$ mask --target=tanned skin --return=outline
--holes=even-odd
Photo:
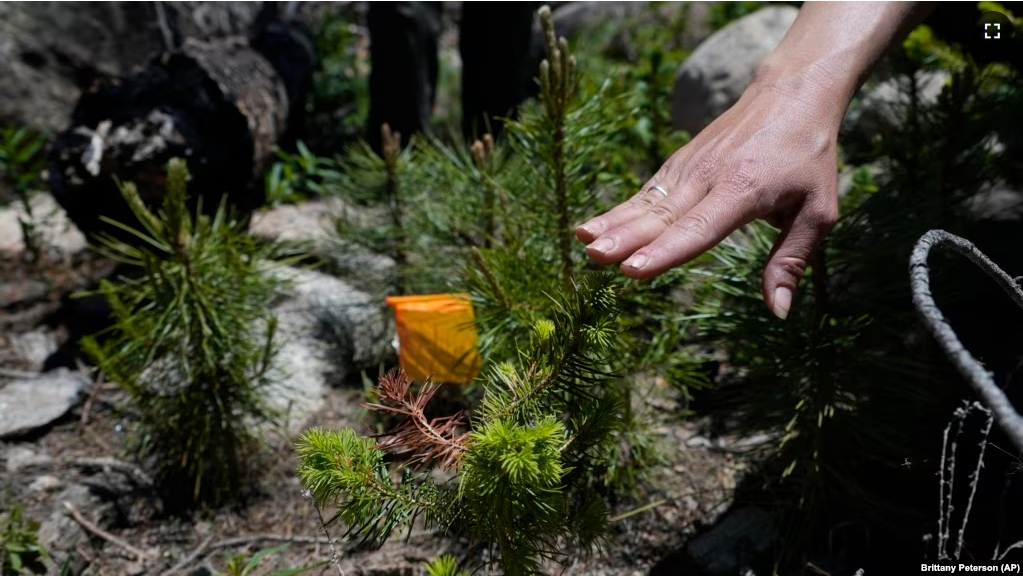
[[[901,40],[932,11],[937,2],[806,2],[781,44],[760,65],[754,79],[738,102],[671,157],[635,196],[615,208],[580,225],[575,232],[593,261],[606,265],[621,262],[621,271],[630,278],[651,278],[695,258],[753,219],[763,219],[782,230],[763,273],[763,292],[766,304],[777,317],[784,319],[813,252],[838,219],[837,140],[841,123],[852,97],[887,50]],[[650,189],[657,185],[668,195]]]

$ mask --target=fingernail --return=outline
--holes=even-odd
[[[789,288],[780,286],[775,290],[774,294],[773,313],[779,318],[783,320],[786,319],[790,309],[792,297],[792,292]]]
[[[594,236],[601,234],[604,230],[604,225],[599,221],[594,222],[589,222],[585,224],[578,227],[578,228],[591,235]]]
[[[645,255],[634,255],[628,259],[623,262],[623,265],[634,269],[639,270],[643,268],[647,263],[649,261],[649,257]]]
[[[587,246],[587,249],[602,254],[607,253],[615,247],[616,243],[612,238],[600,238]]]

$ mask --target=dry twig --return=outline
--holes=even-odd
[[[162,576],[171,576],[189,566],[207,551],[210,545],[213,540],[213,536],[208,536],[203,542],[184,558],[169,569],[164,572]]]
[[[416,463],[416,470],[430,461],[439,462],[442,468],[449,468],[457,463],[466,449],[467,432],[458,436],[457,429],[465,424],[460,412],[451,416],[428,419],[425,414],[425,407],[440,387],[428,378],[417,393],[410,390],[413,382],[403,370],[394,370],[380,378],[378,392],[381,403],[363,403],[364,408],[380,412],[397,414],[405,418],[393,430],[377,436],[384,438],[378,443],[381,449],[397,454],[412,453],[408,461]]]
[[[83,427],[87,426],[89,422],[89,417],[91,413],[92,406],[105,382],[101,371],[98,377],[91,387],[90,392],[83,406],[80,422]]]
[[[137,560],[141,562],[153,559],[153,555],[134,546],[102,529],[86,519],[70,502],[63,502],[64,506],[71,515],[73,519],[81,525],[84,529],[106,541],[111,543],[121,548],[135,556]]]
[[[15,379],[35,379],[41,377],[43,373],[4,368],[0,367],[0,377]]]

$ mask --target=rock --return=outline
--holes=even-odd
[[[964,206],[970,215],[979,220],[1008,221],[1018,221],[1023,219],[1023,192],[1011,189],[1003,182],[988,186],[966,201]]]
[[[692,512],[696,511],[699,507],[699,504],[697,500],[691,496],[685,496],[682,503],[685,510]]]
[[[55,476],[49,474],[38,476],[28,487],[29,490],[35,492],[46,492],[54,490],[63,486],[63,482]]]
[[[33,226],[37,234],[38,247],[43,255],[51,259],[68,260],[88,248],[85,238],[71,222],[64,211],[59,206],[53,196],[47,192],[33,192],[30,202],[31,218],[19,202],[0,208],[0,255],[18,258],[27,250],[19,221],[24,220]]]
[[[686,547],[686,552],[691,562],[703,569],[701,573],[710,576],[730,576],[744,573],[759,563],[766,554],[768,557],[777,534],[770,514],[764,510],[756,507],[746,507],[731,510],[709,531],[693,539]]]
[[[329,235],[332,224],[332,216],[342,209],[343,205],[340,200],[331,199],[305,202],[300,204],[288,204],[260,211],[253,216],[250,227],[250,233],[261,238],[286,242],[306,242],[313,243],[322,242]]]
[[[673,95],[673,124],[675,128],[696,134],[736,103],[751,81],[756,70],[764,58],[778,46],[798,14],[798,9],[790,6],[769,6],[733,22],[712,35],[699,45],[676,74]]]
[[[689,448],[709,448],[713,445],[711,441],[707,438],[702,436],[694,436],[685,441],[685,445]]]
[[[57,338],[55,332],[44,330],[34,330],[34,331],[17,334],[12,334],[8,337],[11,347],[17,356],[29,366],[31,370],[38,371],[42,369],[47,358],[57,350],[58,346]]]
[[[662,25],[684,16],[685,26],[681,45],[693,48],[706,38],[710,31],[708,3],[696,2],[689,3],[671,2],[646,3],[640,2],[619,2],[577,1],[564,3],[554,8],[552,15],[556,34],[569,40],[600,31],[603,26],[611,23],[618,27],[610,44],[610,50],[617,57],[632,60],[637,58],[635,42],[630,36],[630,27],[621,25],[631,20],[641,25]],[[534,23],[530,45],[531,69],[535,70],[546,56],[544,35],[538,17]],[[535,96],[537,88],[534,78],[530,75],[526,92]]]
[[[7,282],[0,286],[0,308],[5,308],[14,305],[18,305],[37,301],[45,297],[48,291],[48,286],[44,283],[37,280],[28,279],[18,281]]]
[[[596,31],[602,26],[609,23],[620,25],[630,18],[639,18],[644,24],[648,20],[652,23],[656,21],[665,22],[680,16],[680,11],[684,10],[686,23],[685,36],[682,40],[683,45],[694,46],[705,38],[709,32],[707,5],[700,3],[646,3],[613,1],[609,2],[587,1],[565,2],[555,9],[552,14],[556,34],[571,39]],[[542,29],[537,18],[533,28],[532,50],[537,53],[539,58],[543,58],[544,44]]]
[[[253,235],[269,240],[303,244],[308,252],[326,264],[330,272],[343,278],[357,289],[382,297],[388,292],[393,281],[395,264],[394,260],[343,240],[333,231],[335,219],[343,217],[360,226],[377,220],[379,216],[367,210],[351,206],[337,199],[304,202],[296,205],[285,205],[259,212],[253,216],[250,231]]]
[[[867,150],[871,150],[871,144],[876,137],[903,126],[906,118],[906,112],[910,103],[909,90],[909,77],[897,76],[865,87],[851,106],[843,122],[843,141],[850,147],[863,147]],[[916,79],[919,101],[923,105],[932,105],[936,103],[944,87],[951,77],[945,71],[921,72]]]
[[[361,369],[376,365],[394,355],[390,345],[393,331],[383,301],[358,290],[342,280],[318,272],[288,267],[272,268],[273,273],[291,283],[291,295],[271,310],[278,321],[277,338],[281,345],[272,373],[274,384],[268,394],[271,404],[287,412],[287,430],[293,435],[303,430],[309,417],[322,408],[327,390],[344,382]]]
[[[573,38],[587,31],[592,31],[609,22],[618,22],[647,8],[643,3],[615,1],[608,2],[588,1],[566,2],[551,13],[556,34],[568,38]],[[538,18],[533,26],[534,43],[538,42],[541,52],[543,49],[543,33]]]
[[[118,75],[143,62],[162,47],[158,25],[151,8],[144,3],[114,2],[100,5],[86,2],[62,3],[16,3],[0,3],[0,75],[4,80],[0,85],[0,118],[21,125],[52,132],[62,129],[78,95],[94,78],[103,75]]]
[[[48,425],[58,419],[75,406],[90,382],[85,375],[62,368],[51,372],[44,373],[33,379],[15,380],[0,388],[0,439],[10,438],[26,434]]]
[[[29,448],[21,446],[11,446],[4,455],[6,462],[6,470],[10,473],[14,473],[25,468],[50,464],[54,459],[47,454],[38,453]]]

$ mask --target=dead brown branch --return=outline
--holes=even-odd
[[[381,412],[401,415],[405,418],[393,430],[377,436],[383,438],[379,443],[380,448],[398,454],[412,453],[410,459],[419,468],[431,461],[438,461],[443,468],[449,468],[457,463],[466,449],[467,433],[457,436],[457,429],[465,424],[461,412],[451,416],[428,419],[425,414],[425,407],[440,387],[428,379],[417,392],[412,390],[412,381],[402,370],[392,371],[380,378],[378,391],[381,403],[363,403],[364,408]]]

